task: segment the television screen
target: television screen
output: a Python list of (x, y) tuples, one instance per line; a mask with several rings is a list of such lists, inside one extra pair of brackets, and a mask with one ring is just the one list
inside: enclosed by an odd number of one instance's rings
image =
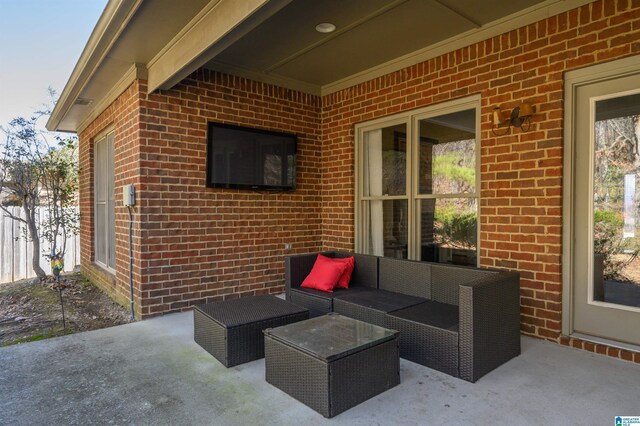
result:
[(234, 188), (246, 188), (276, 190), (295, 190), (296, 158), (296, 151), (297, 139), (296, 135), (209, 122), (208, 131), (207, 172), (207, 186), (211, 187)]

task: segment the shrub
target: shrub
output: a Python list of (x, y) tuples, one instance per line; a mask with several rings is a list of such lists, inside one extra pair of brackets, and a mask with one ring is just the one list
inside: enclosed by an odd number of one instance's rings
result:
[[(622, 275), (624, 268), (634, 261), (638, 254), (638, 250), (623, 239), (623, 229), (624, 221), (621, 213), (609, 210), (594, 210), (594, 226), (593, 245), (594, 253), (601, 254), (603, 258), (604, 275), (604, 279), (625, 279)], [(631, 255), (626, 258), (622, 259), (615, 255), (626, 253)]]

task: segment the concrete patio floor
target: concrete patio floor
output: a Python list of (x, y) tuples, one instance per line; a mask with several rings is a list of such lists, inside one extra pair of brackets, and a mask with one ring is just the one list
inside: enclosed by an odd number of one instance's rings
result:
[(640, 416), (640, 366), (530, 338), (523, 338), (523, 354), (471, 384), (402, 359), (400, 385), (330, 420), (326, 419), (264, 381), (264, 359), (227, 370), (193, 341), (192, 312), (170, 315), (121, 326), (8, 347), (0, 349), (0, 424), (137, 424), (290, 425), (424, 425), (463, 424), (493, 425), (560, 424), (613, 425), (615, 415)]

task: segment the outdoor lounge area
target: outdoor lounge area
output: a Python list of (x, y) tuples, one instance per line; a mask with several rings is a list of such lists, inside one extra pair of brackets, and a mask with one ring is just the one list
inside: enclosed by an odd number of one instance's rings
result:
[(522, 354), (488, 374), (473, 384), (405, 360), (400, 361), (401, 384), (331, 419), (327, 419), (266, 382), (264, 359), (227, 369), (193, 341), (193, 313), (185, 312), (111, 328), (0, 349), (0, 365), (13, 367), (0, 369), (0, 417), (2, 423), (19, 425), (48, 424), (134, 424), (299, 425), (435, 425), (450, 424), (509, 425), (568, 424), (613, 425), (614, 416), (638, 412), (640, 370), (634, 364), (528, 337), (522, 337)]
[[(640, 3), (636, 0), (467, 0), (192, 0), (181, 2), (150, 0), (109, 0), (46, 124), (48, 130), (79, 135), (80, 272), (125, 307), (138, 323), (0, 350), (0, 361), (16, 367), (0, 373), (0, 387), (18, 389), (0, 404), (0, 420), (38, 424), (45, 418), (60, 422), (280, 424), (334, 424), (610, 424), (617, 415), (640, 415), (640, 237)], [(317, 282), (315, 271), (323, 264), (328, 268)]]

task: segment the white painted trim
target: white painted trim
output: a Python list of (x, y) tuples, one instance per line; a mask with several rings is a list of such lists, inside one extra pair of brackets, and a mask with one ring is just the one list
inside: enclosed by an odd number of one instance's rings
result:
[(204, 19), (221, 0), (210, 0), (208, 4), (197, 13), (167, 44), (147, 63), (147, 67), (151, 67), (157, 63), (162, 57), (182, 39), (197, 25)]
[(324, 96), (425, 61), (461, 48), (505, 33), (592, 2), (594, 0), (549, 0), (498, 20), (487, 24), (481, 28), (473, 29), (435, 44), (400, 57), (345, 78), (321, 87), (321, 94)]
[(244, 0), (240, 2), (236, 0), (213, 0), (178, 33), (159, 54), (154, 57), (148, 64), (148, 94), (158, 89), (169, 89), (209, 61), (217, 54), (264, 21), (288, 4), (292, 0)]
[(571, 213), (574, 209), (573, 183), (574, 179), (574, 159), (573, 138), (575, 122), (574, 111), (574, 102), (576, 87), (569, 81), (570, 71), (565, 75), (564, 114), (563, 175), (563, 200), (562, 209), (563, 213), (562, 259), (562, 333), (569, 336), (573, 330), (573, 288), (571, 284), (573, 280), (573, 222)]
[(76, 131), (78, 134), (85, 130), (88, 125), (89, 125), (126, 90), (127, 90), (136, 79), (141, 79), (146, 80), (147, 76), (147, 71), (143, 64), (134, 64), (118, 81), (100, 101), (95, 105), (84, 119), (80, 123), (77, 127)]
[[(564, 114), (563, 202), (562, 273), (562, 334), (567, 335), (573, 335), (574, 328), (573, 321), (573, 256), (574, 226), (573, 222), (574, 200), (574, 177), (575, 173), (574, 162), (574, 140), (576, 119), (575, 114), (575, 97), (577, 89), (582, 86), (610, 79), (623, 77), (637, 73), (640, 66), (640, 55), (634, 56), (566, 72), (565, 76), (564, 103), (565, 101)], [(589, 260), (591, 269), (593, 260)]]
[(106, 6), (95, 27), (69, 79), (66, 84), (54, 109), (46, 124), (46, 128), (51, 131), (57, 130), (63, 118), (67, 115), (82, 91), (103, 61), (108, 52), (124, 30), (143, 0), (111, 0)]
[[(115, 125), (112, 123), (110, 123), (97, 133), (96, 134), (95, 136), (91, 138), (91, 142), (94, 146), (95, 147), (96, 142), (97, 142), (104, 138), (109, 134), (113, 132), (115, 132)], [(95, 199), (95, 192), (94, 194), (94, 201)], [(94, 162), (95, 160), (95, 154), (94, 156)], [(95, 174), (95, 170), (94, 168), (94, 172)]]

